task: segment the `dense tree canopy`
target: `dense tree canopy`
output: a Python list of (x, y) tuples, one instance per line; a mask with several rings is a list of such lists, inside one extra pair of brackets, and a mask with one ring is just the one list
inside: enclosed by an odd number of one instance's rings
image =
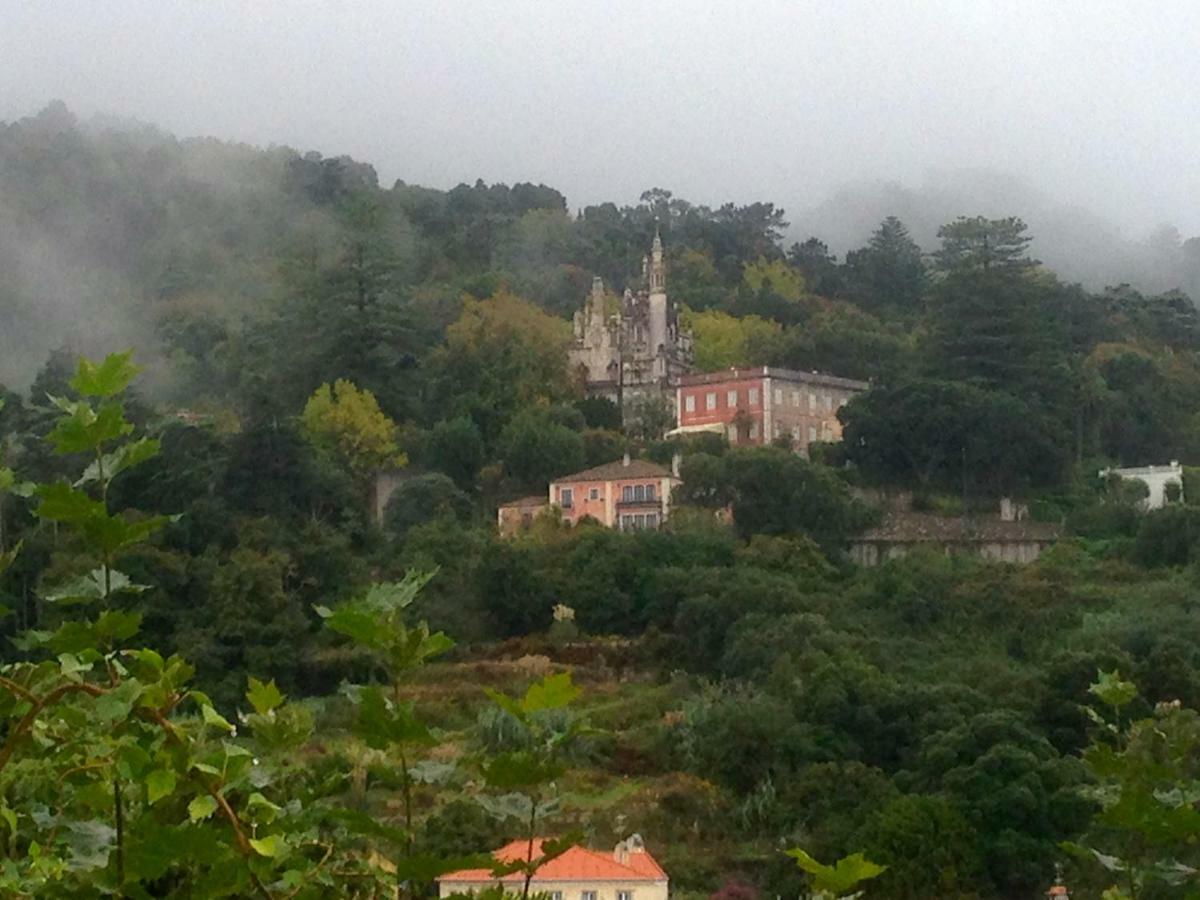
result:
[[(1158, 739), (1139, 725), (1111, 759), (1089, 746), (1114, 734), (1084, 712), (1097, 671), (1121, 668), (1145, 686), (1122, 724), (1164, 702), (1200, 703), (1200, 639), (1191, 587), (1200, 555), (1194, 467), (1200, 462), (1200, 318), (1187, 295), (1067, 286), (1031, 259), (1032, 240), (1019, 219), (958, 218), (929, 257), (891, 217), (840, 263), (817, 236), (784, 250), (784, 212), (769, 202), (701, 206), (656, 187), (631, 204), (599, 203), (577, 212), (545, 184), (380, 185), (372, 167), (345, 157), (252, 148), (77, 121), (59, 105), (0, 130), (0, 365), (0, 593), (5, 671), (111, 688), (125, 666), (140, 683), (154, 659), (38, 643), (78, 639), (86, 616), (60, 601), (64, 586), (118, 562), (73, 515), (143, 538), (118, 549), (124, 589), (110, 593), (107, 624), (139, 622), (145, 645), (190, 658), (199, 695), (168, 714), (222, 766), (294, 714), (306, 728), (254, 800), (248, 773), (228, 793), (264, 836), (280, 834), (298, 871), (346, 872), (367, 861), (482, 850), (524, 832), (487, 812), (513, 803), (482, 774), (450, 775), (444, 765), (541, 738), (567, 714), (534, 715), (521, 693), (546, 670), (573, 668), (595, 693), (592, 728), (555, 776), (533, 809), (588, 795), (562, 826), (586, 828), (603, 844), (640, 829), (688, 899), (741, 882), (764, 896), (798, 896), (805, 878), (778, 850), (781, 838), (803, 835), (816, 858), (834, 860), (860, 850), (884, 865), (868, 897), (1001, 897), (1042, 894), (1067, 841), (1195, 857), (1187, 835), (1121, 844), (1116, 812), (1089, 826), (1093, 811), (1140, 784), (1139, 755)], [(585, 396), (566, 364), (570, 322), (595, 274), (615, 293), (633, 286), (656, 228), (667, 246), (670, 293), (694, 331), (699, 366), (770, 365), (871, 380), (841, 411), (845, 439), (803, 458), (779, 448), (729, 448), (721, 435), (662, 440), (662, 408), (627, 426), (614, 403)], [(276, 857), (244, 856), (212, 816), (199, 776), (150, 740), (151, 723), (131, 714), (82, 757), (51, 771), (34, 754), (0, 775), (0, 879), (29, 877), (31, 835), (70, 862), (53, 889), (69, 897), (87, 870), (116, 883), (114, 771), (135, 849), (158, 824), (180, 853), (211, 853), (220, 866), (129, 855), (125, 877), (228, 878), (235, 894)], [(875, 520), (860, 488), (914, 489), (927, 508), (945, 511), (1011, 493), (1065, 532), (1063, 541), (1026, 568), (920, 551), (870, 570), (849, 565), (846, 544)], [(684, 478), (663, 531), (620, 533), (541, 511), (512, 539), (496, 531), (496, 505), (526, 495), (545, 499), (548, 479), (630, 453), (666, 464), (681, 451)], [(131, 342), (148, 369), (128, 385), (123, 414), (81, 407), (78, 349)], [(1188, 466), (1186, 490), (1167, 509), (1146, 513), (1133, 491), (1096, 477), (1102, 466), (1173, 460)], [(399, 687), (380, 633), (430, 640), (442, 628), (460, 645)], [(418, 614), (401, 631), (372, 582), (400, 583), (409, 569), (438, 573), (396, 607)], [(378, 523), (363, 489), (403, 454), (408, 462)], [(240, 737), (212, 717), (248, 709), (247, 674), (261, 682)], [(171, 770), (178, 782), (156, 802), (141, 793), (142, 775)], [(354, 853), (321, 867), (322, 840), (341, 843), (355, 822)], [(1191, 720), (1162, 709), (1156, 722), (1187, 739)], [(95, 710), (78, 697), (64, 709), (96, 733)], [(71, 438), (112, 428), (99, 456)], [(19, 705), (5, 693), (0, 710), (22, 742)], [(62, 778), (71, 809), (43, 803)], [(481, 687), (518, 691), (493, 710)], [(139, 457), (113, 456), (130, 427)], [(1185, 255), (1195, 242), (1161, 237), (1164, 248)], [(1079, 791), (1095, 778), (1112, 782), (1104, 795)], [(412, 830), (392, 827), (416, 804)], [(165, 896), (177, 881), (144, 888)]]

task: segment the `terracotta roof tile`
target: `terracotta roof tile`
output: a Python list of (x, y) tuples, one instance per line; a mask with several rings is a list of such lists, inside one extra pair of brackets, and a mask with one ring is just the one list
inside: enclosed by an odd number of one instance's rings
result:
[[(618, 862), (612, 853), (596, 851), (575, 845), (539, 869), (533, 882), (544, 881), (658, 881), (667, 879), (667, 874), (647, 851), (630, 851), (627, 863)], [(487, 868), (456, 871), (443, 875), (439, 881), (492, 883), (499, 880), (506, 883), (523, 881), (523, 876), (514, 873), (498, 880)], [(528, 847), (527, 841), (515, 841), (493, 852), (498, 861), (509, 862), (527, 859)], [(534, 840), (533, 857), (541, 856), (543, 839)]]

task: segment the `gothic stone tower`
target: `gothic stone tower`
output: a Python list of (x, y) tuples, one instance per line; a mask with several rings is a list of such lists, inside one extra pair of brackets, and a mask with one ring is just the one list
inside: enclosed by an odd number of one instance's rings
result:
[(626, 420), (648, 401), (674, 404), (674, 388), (678, 378), (692, 369), (692, 335), (679, 327), (677, 306), (668, 301), (666, 265), (661, 237), (657, 228), (649, 255), (643, 258), (641, 286), (637, 292), (627, 288), (620, 300), (605, 293), (600, 278), (594, 278), (592, 290), (583, 307), (574, 317), (575, 340), (570, 355), (572, 367), (585, 384), (589, 394), (606, 397), (619, 405)]

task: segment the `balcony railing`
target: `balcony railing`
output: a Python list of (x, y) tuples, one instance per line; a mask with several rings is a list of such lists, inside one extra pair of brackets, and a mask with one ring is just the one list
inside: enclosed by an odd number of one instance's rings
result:
[(662, 501), (660, 497), (652, 497), (654, 498), (630, 499), (623, 498), (617, 501), (617, 507), (619, 510), (624, 509), (637, 509), (645, 511), (661, 510), (662, 506)]

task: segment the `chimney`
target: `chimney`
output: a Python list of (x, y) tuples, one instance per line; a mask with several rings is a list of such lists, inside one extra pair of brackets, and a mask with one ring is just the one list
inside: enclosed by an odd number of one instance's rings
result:
[(622, 466), (627, 467), (631, 465), (631, 459), (630, 454), (627, 450), (623, 455)]
[(671, 465), (671, 473), (673, 477), (680, 478), (682, 456), (679, 452), (675, 452), (672, 456)]

